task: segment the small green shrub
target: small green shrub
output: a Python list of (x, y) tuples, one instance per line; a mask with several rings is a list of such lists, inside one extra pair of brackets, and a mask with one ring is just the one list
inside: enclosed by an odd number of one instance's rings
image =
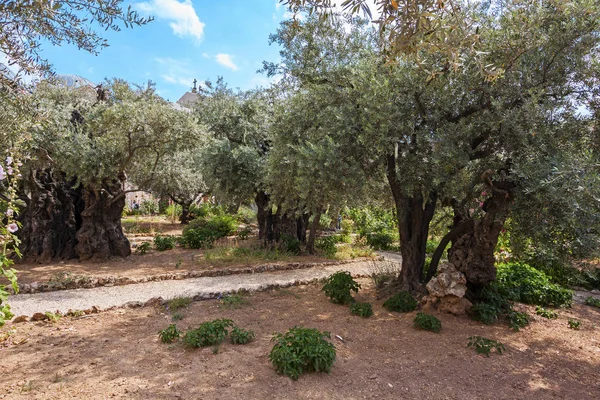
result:
[(154, 237), (154, 247), (159, 251), (164, 251), (173, 249), (175, 245), (175, 238), (171, 236), (159, 236), (161, 235)]
[(352, 277), (349, 271), (339, 271), (326, 278), (325, 283), (322, 290), (328, 298), (329, 297), (332, 302), (338, 304), (347, 304), (355, 301), (350, 293), (353, 291), (357, 293), (360, 286)]
[(237, 238), (240, 240), (247, 240), (252, 231), (251, 227), (247, 226), (243, 228), (238, 230), (237, 233)]
[(298, 238), (290, 235), (283, 235), (280, 239), (279, 246), (280, 250), (289, 254), (298, 255), (301, 253), (301, 243)]
[(177, 328), (175, 324), (170, 324), (167, 328), (158, 332), (160, 339), (163, 343), (171, 343), (179, 338), (181, 334), (179, 330)]
[(399, 312), (411, 312), (417, 308), (418, 303), (414, 297), (410, 293), (406, 291), (401, 291), (388, 299), (383, 303), (384, 309), (385, 307), (388, 311)]
[(317, 239), (315, 243), (315, 247), (319, 250), (319, 252), (328, 258), (332, 258), (336, 255), (337, 249), (336, 244), (337, 240), (335, 236), (325, 236)]
[(570, 329), (579, 330), (581, 325), (581, 322), (575, 319), (571, 319), (571, 317), (568, 321), (568, 326)]
[(137, 246), (136, 251), (136, 253), (138, 253), (142, 255), (146, 254), (151, 248), (151, 243), (146, 241), (143, 242)]
[(173, 313), (171, 317), (172, 321), (178, 321), (183, 319), (184, 318), (184, 314), (177, 312), (175, 313)]
[(51, 322), (57, 322), (60, 320), (61, 316), (61, 314), (57, 311), (56, 313), (52, 312), (46, 312), (44, 313), (48, 318)]
[(387, 250), (391, 248), (394, 241), (394, 236), (387, 232), (382, 232), (380, 233), (370, 233), (366, 235), (367, 240), (367, 244), (376, 250)]
[(517, 311), (511, 310), (508, 314), (509, 325), (513, 330), (518, 331), (528, 325), (529, 325), (529, 317), (526, 313), (522, 313)]
[(356, 302), (358, 303), (353, 303), (350, 307), (350, 311), (352, 315), (356, 315), (360, 316), (364, 318), (368, 318), (372, 316), (373, 312), (371, 304), (367, 303), (360, 303)]
[(496, 282), (498, 289), (503, 295), (510, 300), (534, 305), (547, 306), (551, 305), (555, 307), (570, 306), (572, 301), (573, 292), (558, 285), (551, 283), (549, 279), (545, 274), (526, 264), (518, 263), (508, 263), (506, 264), (499, 264), (497, 268), (497, 278)]
[(178, 204), (174, 203), (173, 204), (169, 204), (164, 213), (167, 217), (171, 217), (174, 215), (175, 217), (179, 217), (182, 213), (182, 206)]
[(226, 319), (215, 319), (215, 320), (202, 323), (197, 329), (188, 331), (183, 338), (185, 344), (191, 347), (204, 347), (217, 345), (224, 341), (228, 334), (228, 328), (233, 327), (233, 321)]
[(251, 330), (247, 330), (234, 326), (229, 336), (230, 340), (233, 344), (246, 344), (250, 342), (255, 337), (255, 333)]
[(426, 314), (419, 312), (415, 317), (413, 322), (414, 322), (413, 326), (418, 329), (426, 330), (431, 331), (437, 333), (441, 330), (441, 321), (435, 317), (431, 315)]
[(225, 214), (220, 215), (216, 215), (208, 219), (198, 218), (190, 222), (184, 229), (180, 241), (185, 247), (194, 248), (210, 248), (216, 240), (233, 234), (236, 230), (236, 221), (232, 216)]
[(488, 358), (492, 350), (494, 350), (501, 355), (505, 350), (505, 346), (498, 341), (490, 339), (480, 336), (471, 336), (468, 343), (467, 347), (473, 347), (478, 354), (483, 354)]
[(537, 305), (536, 310), (536, 314), (548, 319), (555, 319), (558, 317), (558, 313), (556, 311), (547, 309), (543, 307)]
[(173, 311), (179, 309), (188, 307), (191, 303), (192, 299), (188, 297), (177, 297), (170, 300), (169, 300), (167, 304), (169, 309)]
[(591, 296), (587, 298), (586, 297), (585, 304), (587, 305), (600, 308), (600, 299), (595, 298)]
[(295, 326), (284, 334), (276, 333), (271, 340), (276, 342), (269, 355), (269, 359), (273, 364), (277, 372), (287, 376), (296, 381), (302, 373), (313, 371), (318, 372), (323, 371), (329, 373), (336, 357), (336, 353), (334, 345), (329, 341), (330, 337), (329, 332), (321, 332), (316, 329), (306, 328)]
[(426, 243), (426, 253), (429, 254), (433, 254), (439, 245), (440, 243), (437, 241), (432, 240), (428, 240)]
[(227, 295), (222, 298), (221, 303), (222, 307), (229, 309), (236, 309), (241, 308), (249, 303), (248, 302), (241, 294), (236, 293), (236, 294)]

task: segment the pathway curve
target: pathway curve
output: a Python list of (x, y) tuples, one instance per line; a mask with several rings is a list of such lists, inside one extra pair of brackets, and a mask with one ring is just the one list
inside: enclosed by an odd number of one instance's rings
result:
[(133, 302), (139, 302), (143, 303), (153, 298), (160, 297), (167, 299), (181, 296), (197, 298), (213, 298), (222, 293), (226, 293), (243, 289), (251, 291), (257, 291), (275, 287), (283, 287), (295, 284), (301, 284), (324, 278), (339, 270), (347, 270), (355, 276), (367, 275), (371, 272), (374, 261), (352, 263), (326, 266), (318, 266), (308, 269), (213, 277), (205, 277), (180, 280), (172, 280), (143, 283), (132, 285), (67, 290), (32, 294), (21, 294), (10, 297), (11, 310), (16, 316), (25, 315), (30, 316), (37, 312), (58, 311), (65, 314), (69, 309), (76, 310), (89, 309), (96, 306), (102, 309), (114, 306), (118, 307)]

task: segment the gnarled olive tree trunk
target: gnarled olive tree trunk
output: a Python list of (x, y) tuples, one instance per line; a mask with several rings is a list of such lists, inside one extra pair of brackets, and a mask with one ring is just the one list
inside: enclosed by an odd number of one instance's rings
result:
[(83, 208), (81, 187), (73, 188), (75, 179), (66, 180), (64, 174), (48, 169), (33, 171), (29, 179), (29, 196), (25, 192), (25, 188), (21, 191), (20, 198), (26, 202), (26, 206), (19, 216), (19, 220), (22, 226), (18, 233), (21, 243), (19, 248), (23, 256), (23, 261), (46, 263), (54, 259), (71, 259), (77, 256), (75, 248), (77, 243), (76, 233), (81, 225), (81, 218), (80, 214)]
[(86, 186), (83, 191), (84, 209), (81, 213), (82, 221), (81, 227), (77, 232), (77, 239), (76, 252), (81, 260), (103, 261), (112, 256), (126, 257), (131, 254), (130, 243), (122, 231), (121, 220), (122, 211), (125, 205), (125, 197), (120, 180), (114, 179), (110, 180), (105, 179), (99, 187)]
[(257, 206), (257, 219), (259, 230), (259, 239), (266, 244), (275, 242), (279, 242), (284, 235), (295, 237), (302, 243), (306, 243), (307, 238), (306, 233), (310, 216), (309, 214), (305, 214), (300, 217), (290, 216), (289, 214), (281, 212), (281, 207), (278, 207), (277, 211), (273, 213), (273, 208), (270, 202), (269, 195), (262, 191), (258, 191), (255, 198), (255, 202)]

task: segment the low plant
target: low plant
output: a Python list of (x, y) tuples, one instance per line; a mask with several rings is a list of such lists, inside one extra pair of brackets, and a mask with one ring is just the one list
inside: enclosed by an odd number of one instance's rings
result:
[(58, 312), (54, 313), (55, 312), (45, 312), (44, 314), (46, 315), (51, 322), (57, 322), (60, 320), (61, 316), (62, 315)]
[(221, 299), (221, 303), (222, 307), (229, 309), (237, 309), (242, 307), (248, 304), (248, 301), (240, 294), (236, 293), (236, 294), (227, 295), (225, 296)]
[(568, 326), (570, 329), (579, 330), (581, 325), (581, 322), (575, 319), (570, 318), (568, 321)]
[(137, 247), (135, 251), (137, 253), (141, 255), (143, 255), (147, 253), (151, 248), (151, 243), (146, 241), (145, 241), (140, 244)]
[(159, 236), (161, 235), (154, 237), (154, 246), (156, 250), (160, 251), (164, 251), (173, 249), (175, 246), (175, 238), (171, 236)]
[(275, 344), (270, 352), (269, 357), (277, 372), (287, 376), (296, 381), (302, 373), (314, 371), (319, 372), (323, 371), (329, 373), (336, 357), (336, 351), (334, 345), (329, 341), (330, 337), (329, 332), (322, 332), (316, 329), (307, 328), (295, 326), (285, 334), (277, 333), (273, 336), (272, 340)]
[(600, 308), (600, 299), (595, 298), (591, 296), (585, 300), (585, 304), (591, 306)]
[(361, 285), (356, 282), (348, 271), (339, 271), (326, 278), (325, 283), (322, 290), (328, 298), (329, 297), (332, 302), (338, 304), (346, 304), (354, 302), (351, 291), (357, 293)]
[(184, 335), (183, 340), (185, 344), (191, 347), (204, 347), (217, 345), (224, 341), (228, 334), (228, 328), (233, 327), (233, 321), (226, 319), (215, 319), (215, 320), (202, 323), (197, 329), (191, 330)]
[(170, 324), (167, 328), (158, 332), (160, 340), (164, 343), (171, 343), (178, 339), (179, 338), (181, 334), (180, 332), (177, 328), (175, 324)]
[(172, 321), (178, 321), (183, 319), (184, 318), (184, 314), (175, 312), (177, 313), (173, 313), (171, 317)]
[(335, 236), (325, 236), (317, 239), (315, 243), (315, 246), (319, 252), (328, 258), (333, 258), (337, 252), (337, 248), (336, 246), (337, 240)]
[(418, 304), (416, 300), (409, 292), (405, 291), (401, 291), (386, 300), (383, 305), (388, 311), (397, 312), (410, 312), (416, 309)]
[(235, 220), (231, 215), (225, 214), (220, 215), (215, 215), (207, 219), (203, 218), (198, 218), (190, 222), (184, 229), (180, 241), (183, 246), (191, 248), (208, 248), (212, 247), (215, 241), (219, 239), (235, 233), (237, 225)]
[(229, 336), (231, 343), (236, 344), (246, 344), (250, 342), (255, 337), (255, 333), (251, 330), (248, 330), (235, 326), (232, 330)]
[(299, 255), (301, 252), (301, 243), (296, 237), (289, 235), (283, 235), (280, 239), (279, 245), (279, 249), (284, 252), (290, 254), (295, 255)]
[(367, 243), (371, 247), (376, 250), (387, 250), (391, 249), (394, 241), (394, 237), (391, 233), (385, 232), (378, 233), (371, 233), (366, 235)]
[(555, 319), (558, 317), (558, 313), (556, 311), (544, 308), (545, 307), (537, 306), (536, 309), (536, 314), (545, 318), (550, 319)]
[(510, 310), (508, 314), (509, 325), (513, 330), (518, 331), (528, 325), (529, 325), (529, 316), (525, 313), (519, 312), (514, 310)]
[(179, 309), (188, 307), (191, 303), (192, 299), (188, 297), (176, 297), (170, 300), (169, 300), (167, 304), (169, 309), (173, 311)]
[(490, 354), (494, 349), (500, 355), (507, 350), (504, 345), (498, 341), (480, 336), (471, 336), (467, 345), (467, 347), (473, 347), (478, 354), (483, 354), (488, 358)]
[(441, 329), (441, 321), (434, 316), (419, 312), (415, 317), (413, 322), (413, 326), (418, 329), (426, 330), (434, 332), (439, 333)]
[(352, 315), (355, 315), (360, 316), (364, 318), (368, 318), (372, 316), (373, 312), (371, 304), (367, 303), (363, 303), (355, 302), (357, 303), (353, 303), (350, 307), (350, 311)]

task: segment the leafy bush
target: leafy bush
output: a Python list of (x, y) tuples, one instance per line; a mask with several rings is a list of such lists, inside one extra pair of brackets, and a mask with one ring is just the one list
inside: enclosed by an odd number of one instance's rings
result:
[(567, 306), (571, 306), (572, 300), (573, 292), (558, 285), (551, 283), (545, 274), (526, 264), (517, 263), (498, 264), (497, 271), (497, 284), (498, 290), (510, 300), (536, 305), (545, 306), (552, 305), (556, 307)]
[(376, 207), (361, 208), (363, 209), (353, 208), (348, 211), (348, 215), (353, 221), (359, 235), (364, 237), (372, 233), (394, 232), (396, 229), (396, 220), (392, 210)]
[(536, 308), (536, 314), (548, 319), (555, 319), (558, 317), (558, 313), (555, 311), (551, 310), (538, 306)]
[(171, 217), (175, 214), (175, 217), (179, 217), (182, 213), (182, 206), (178, 204), (174, 203), (173, 204), (169, 204), (164, 213), (167, 217)]
[(366, 236), (367, 240), (367, 244), (374, 248), (376, 250), (387, 250), (391, 248), (394, 241), (394, 237), (391, 233), (383, 232), (381, 233), (371, 233)]
[(435, 252), (440, 243), (437, 241), (432, 240), (428, 240), (426, 243), (426, 252), (427, 254), (431, 254)]
[(358, 290), (361, 286), (351, 276), (350, 272), (344, 271), (339, 271), (326, 278), (325, 283), (322, 290), (328, 298), (329, 297), (332, 302), (338, 304), (347, 304), (354, 301), (350, 291), (358, 292)]
[(140, 212), (145, 215), (153, 215), (158, 214), (159, 210), (159, 206), (157, 201), (149, 200), (150, 199), (146, 199), (141, 202), (140, 207)]
[(171, 343), (179, 338), (181, 334), (177, 328), (175, 324), (170, 324), (167, 328), (158, 332), (160, 339), (163, 343)]
[(329, 341), (330, 337), (329, 332), (321, 332), (316, 329), (306, 328), (295, 326), (285, 334), (276, 333), (272, 339), (276, 343), (269, 354), (269, 359), (273, 364), (277, 372), (287, 376), (296, 381), (302, 373), (313, 371), (318, 372), (323, 371), (329, 373), (336, 357), (336, 353), (334, 345)]
[(136, 251), (136, 253), (138, 253), (142, 255), (146, 254), (149, 249), (150, 251), (151, 245), (151, 243), (146, 241), (143, 242), (137, 246)]
[(159, 251), (163, 251), (173, 249), (175, 245), (175, 238), (171, 236), (159, 236), (161, 235), (154, 237), (154, 247)]
[(431, 331), (437, 333), (441, 330), (441, 321), (435, 317), (431, 315), (426, 314), (419, 312), (415, 317), (413, 326), (418, 329), (421, 329)]
[(248, 302), (242, 295), (235, 293), (237, 294), (233, 294), (225, 296), (221, 301), (221, 303), (224, 308), (231, 309), (237, 309), (242, 307), (248, 304)]
[(383, 307), (389, 311), (398, 312), (410, 312), (416, 309), (418, 304), (416, 300), (409, 292), (405, 291), (401, 291), (388, 299), (383, 303)]
[(255, 211), (250, 208), (242, 206), (238, 211), (236, 215), (236, 219), (241, 223), (246, 224), (250, 224), (254, 222), (256, 222), (257, 216)]
[(581, 325), (581, 322), (575, 319), (571, 319), (571, 317), (568, 321), (568, 326), (570, 329), (579, 330)]
[(488, 357), (493, 349), (500, 355), (505, 351), (505, 346), (501, 343), (495, 340), (490, 339), (480, 336), (471, 336), (468, 343), (467, 347), (473, 347), (478, 354), (483, 354)]
[(585, 304), (587, 305), (600, 308), (600, 299), (595, 298), (591, 296), (587, 298), (586, 297)]
[(234, 326), (230, 334), (230, 341), (234, 344), (247, 344), (255, 337), (255, 333), (251, 330), (247, 330)]
[(281, 240), (280, 238), (279, 248), (283, 251), (290, 254), (297, 255), (301, 254), (301, 246), (300, 248), (301, 243), (296, 237), (289, 235), (282, 235)]
[(364, 318), (368, 318), (372, 316), (373, 312), (371, 304), (367, 303), (361, 303), (355, 302), (357, 303), (353, 303), (350, 307), (350, 311), (352, 315), (356, 315), (360, 316)]
[(215, 319), (215, 320), (202, 323), (198, 329), (187, 331), (183, 339), (185, 344), (191, 347), (204, 347), (217, 345), (224, 341), (228, 334), (228, 328), (233, 327), (233, 321), (226, 319)]
[(208, 219), (196, 219), (192, 221), (184, 228), (181, 239), (182, 246), (183, 245), (190, 248), (204, 248), (211, 247), (215, 241), (221, 238), (235, 233), (236, 229), (236, 223), (233, 217), (226, 214), (214, 216)]
[(522, 328), (523, 328), (529, 324), (529, 316), (525, 313), (518, 312), (513, 310), (512, 310), (508, 312), (509, 325), (513, 330), (518, 331)]
[(334, 257), (337, 251), (336, 244), (337, 240), (335, 236), (324, 236), (316, 239), (315, 246), (322, 254), (329, 258)]

